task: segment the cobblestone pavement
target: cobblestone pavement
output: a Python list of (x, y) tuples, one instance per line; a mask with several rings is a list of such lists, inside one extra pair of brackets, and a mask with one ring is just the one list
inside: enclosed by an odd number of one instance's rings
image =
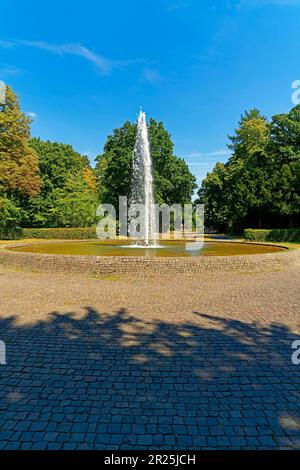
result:
[(0, 339), (6, 342), (8, 364), (0, 366), (0, 449), (247, 449), (300, 448), (300, 365), (292, 365), (292, 340), (300, 339), (299, 318), (299, 265), (288, 269), (257, 274), (221, 273), (217, 275), (179, 276), (175, 278), (123, 278), (93, 279), (1, 270)]

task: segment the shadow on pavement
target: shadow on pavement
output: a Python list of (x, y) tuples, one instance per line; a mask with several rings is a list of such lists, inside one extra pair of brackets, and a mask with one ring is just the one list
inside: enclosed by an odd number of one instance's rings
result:
[(48, 321), (40, 321), (32, 325), (17, 325), (14, 317), (0, 320), (0, 339), (6, 342), (8, 364), (0, 366), (0, 449), (211, 449), (300, 448), (300, 366), (293, 365), (291, 343), (298, 337), (281, 324), (260, 325), (194, 312), (196, 323), (146, 322), (130, 315), (124, 310), (108, 315), (87, 307), (85, 316), (78, 318), (71, 312), (52, 312)]

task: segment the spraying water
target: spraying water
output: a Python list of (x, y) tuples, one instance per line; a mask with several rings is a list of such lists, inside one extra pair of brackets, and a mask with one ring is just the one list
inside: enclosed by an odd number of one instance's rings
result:
[[(143, 204), (142, 209), (140, 212), (140, 217), (142, 229), (141, 231), (142, 237), (142, 244), (148, 246), (156, 245), (155, 234), (156, 230), (155, 223), (155, 212), (153, 187), (152, 164), (148, 136), (148, 130), (146, 120), (146, 116), (144, 112), (140, 111), (137, 122), (137, 131), (134, 150), (133, 163), (132, 185), (131, 190), (130, 206), (133, 204)], [(136, 211), (130, 207), (129, 209), (129, 221), (134, 223), (136, 216)]]

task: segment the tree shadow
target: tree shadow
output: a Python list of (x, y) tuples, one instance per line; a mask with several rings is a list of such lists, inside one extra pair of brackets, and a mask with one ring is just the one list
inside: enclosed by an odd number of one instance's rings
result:
[(265, 326), (194, 312), (196, 322), (178, 324), (159, 321), (148, 322), (130, 315), (124, 309), (112, 314), (103, 314), (88, 306), (85, 315), (79, 319), (71, 312), (52, 312), (48, 320), (29, 325), (18, 325), (14, 316), (0, 320), (0, 337), (7, 345), (7, 364), (0, 367), (0, 449), (211, 449), (300, 448), (300, 366), (293, 365), (291, 343), (298, 338), (283, 324), (272, 324)]

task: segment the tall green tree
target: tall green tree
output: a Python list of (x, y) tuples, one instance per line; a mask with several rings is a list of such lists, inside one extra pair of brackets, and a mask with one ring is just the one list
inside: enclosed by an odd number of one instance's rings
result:
[[(151, 118), (148, 124), (150, 147), (153, 165), (153, 173), (156, 201), (159, 203), (183, 203), (190, 202), (193, 192), (196, 187), (196, 182), (195, 178), (191, 173), (185, 161), (173, 154), (173, 145), (170, 134), (165, 129), (162, 122), (157, 122)], [(104, 147), (104, 153), (97, 157), (95, 170), (97, 177), (99, 194), (102, 201), (111, 203), (117, 208), (119, 196), (130, 195), (133, 153), (136, 133), (136, 125), (126, 121), (123, 126), (114, 130), (113, 134), (108, 137)]]
[(270, 126), (271, 138), (270, 147), (270, 151), (276, 158), (276, 162), (279, 166), (284, 163), (289, 163), (292, 161), (299, 161), (300, 155), (300, 105), (297, 105), (286, 114), (278, 114), (273, 117)]
[(206, 204), (206, 220), (209, 227), (217, 229), (240, 232), (247, 227), (284, 227), (298, 225), (300, 221), (300, 105), (285, 114), (275, 115), (269, 124), (257, 109), (250, 110), (242, 116), (234, 135), (230, 137), (229, 149), (233, 152), (226, 165), (217, 164), (211, 173), (205, 178), (199, 191), (199, 199)]
[(266, 118), (260, 114), (259, 110), (255, 108), (243, 114), (240, 120), (234, 136), (229, 137), (230, 141), (229, 148), (233, 153), (227, 165), (228, 175), (229, 211), (231, 215), (230, 219), (229, 228), (238, 231), (242, 230), (245, 226), (254, 224), (260, 228), (262, 226), (265, 209), (271, 198), (271, 185), (268, 178), (271, 164), (271, 161), (267, 153), (267, 147), (269, 143), (270, 135), (270, 129)]
[(224, 164), (218, 162), (210, 173), (208, 173), (206, 177), (202, 182), (202, 184), (198, 192), (198, 196), (197, 203), (203, 203), (205, 206), (205, 226), (210, 229), (213, 228), (219, 232), (223, 232), (228, 230), (229, 219), (230, 217), (228, 203), (227, 176), (226, 168)]
[(291, 227), (300, 223), (300, 104), (289, 111), (291, 112), (284, 114), (278, 114), (273, 117), (270, 125), (271, 139), (269, 146), (269, 151), (273, 159), (273, 213), (275, 218), (276, 216), (280, 224), (288, 225)]
[(96, 180), (87, 157), (80, 154), (73, 149), (72, 146), (56, 142), (44, 141), (38, 138), (33, 138), (30, 143), (32, 149), (37, 153), (41, 178), (41, 190), (38, 195), (29, 199), (23, 206), (23, 217), (22, 222), (24, 226), (43, 227), (85, 226), (92, 225), (96, 219), (97, 194), (96, 187)]

